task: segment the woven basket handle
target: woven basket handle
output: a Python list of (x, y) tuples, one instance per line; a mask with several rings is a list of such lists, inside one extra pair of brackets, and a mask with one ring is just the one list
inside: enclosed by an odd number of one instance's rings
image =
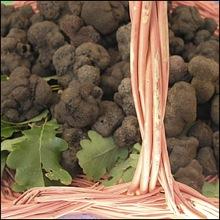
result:
[[(142, 137), (142, 147), (138, 163), (130, 188), (130, 193), (142, 194), (151, 192), (156, 189), (158, 181), (164, 189), (168, 205), (173, 212), (179, 215), (177, 204), (178, 200), (185, 212), (190, 212), (192, 216), (205, 217), (197, 209), (187, 205), (181, 193), (178, 184), (175, 182), (171, 172), (167, 148), (166, 144), (165, 131), (163, 122), (165, 113), (166, 101), (168, 89), (169, 67), (169, 49), (168, 30), (167, 1), (130, 1), (129, 6), (132, 26), (131, 30), (130, 61), (132, 92), (133, 96), (141, 133)], [(188, 1), (175, 1), (173, 6), (182, 5), (190, 5), (198, 8), (202, 16), (214, 18), (219, 24), (218, 9), (218, 4), (212, 2)]]

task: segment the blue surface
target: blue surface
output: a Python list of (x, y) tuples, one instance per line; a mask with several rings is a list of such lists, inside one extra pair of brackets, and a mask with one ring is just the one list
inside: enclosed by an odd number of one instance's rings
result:
[(77, 214), (68, 214), (60, 217), (57, 219), (102, 219), (99, 217), (94, 215), (83, 213), (79, 214), (81, 213)]

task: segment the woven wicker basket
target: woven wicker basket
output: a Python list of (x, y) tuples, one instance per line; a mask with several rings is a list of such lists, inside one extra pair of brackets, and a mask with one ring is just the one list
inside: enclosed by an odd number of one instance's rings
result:
[[(116, 186), (104, 188), (101, 184), (88, 181), (84, 176), (80, 176), (73, 180), (71, 187), (39, 187), (31, 189), (22, 194), (14, 193), (10, 188), (14, 174), (10, 171), (6, 169), (1, 185), (1, 205), (2, 203), (1, 216), (2, 219), (42, 219), (59, 218), (64, 215), (69, 214), (88, 213), (95, 218), (110, 218), (117, 219), (121, 218), (132, 219), (130, 218), (140, 219), (193, 218), (218, 218), (219, 208), (218, 210), (219, 199), (209, 199), (186, 186), (173, 180), (169, 166), (165, 168), (170, 175), (169, 186), (172, 190), (173, 195), (173, 199), (170, 199), (168, 190), (161, 180), (162, 174), (158, 175), (158, 180), (157, 187), (149, 193), (132, 195), (127, 193), (130, 183), (120, 184)], [(205, 2), (197, 1), (193, 2), (185, 1), (174, 1), (172, 6), (194, 4), (199, 9), (202, 16), (208, 16), (214, 18), (219, 25), (218, 4), (211, 2)], [(24, 4), (30, 4), (36, 12), (37, 10), (35, 1), (15, 1), (13, 6), (18, 7)], [(166, 50), (166, 56), (169, 56), (167, 52), (168, 47), (167, 43), (168, 36), (163, 36), (165, 41), (164, 43)], [(165, 67), (168, 68), (168, 57), (165, 57)], [(135, 6), (135, 2), (130, 2), (130, 9)], [(135, 9), (131, 14), (132, 19), (135, 15)], [(165, 148), (165, 154), (168, 158), (167, 150)], [(131, 44), (131, 55), (133, 53)], [(133, 59), (131, 56), (131, 66)], [(163, 27), (167, 30), (169, 27)], [(167, 15), (163, 18), (167, 19)], [(189, 190), (192, 193), (188, 194)], [(134, 24), (132, 24), (134, 29)]]

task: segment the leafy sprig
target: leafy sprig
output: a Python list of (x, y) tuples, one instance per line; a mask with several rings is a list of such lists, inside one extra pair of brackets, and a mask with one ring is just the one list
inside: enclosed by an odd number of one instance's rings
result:
[(106, 186), (111, 186), (117, 184), (121, 182), (129, 182), (132, 180), (137, 164), (140, 152), (141, 146), (138, 142), (137, 145), (136, 143), (132, 149), (132, 151), (129, 156), (129, 157), (124, 160), (118, 160), (118, 161), (113, 168), (109, 173), (109, 177), (108, 179), (103, 181), (102, 183)]
[(10, 168), (16, 170), (15, 178), (15, 182), (13, 186), (13, 191), (23, 191), (35, 187), (45, 186), (45, 181), (44, 174), (49, 180), (56, 181), (60, 181), (63, 185), (68, 185), (71, 183), (72, 179), (70, 175), (67, 171), (63, 169), (59, 163), (60, 159), (60, 154), (68, 148), (67, 143), (63, 139), (56, 137), (57, 131), (59, 127), (55, 120), (47, 121), (46, 119), (43, 124), (39, 126), (33, 125), (31, 129), (22, 131), (23, 136), (13, 139), (9, 139), (2, 142), (1, 147), (1, 151), (8, 151), (9, 154), (6, 160), (6, 165)]
[(79, 164), (89, 179), (97, 181), (98, 180), (104, 175), (110, 171), (115, 164), (118, 158), (121, 156), (127, 155), (126, 149), (123, 150), (116, 146), (112, 137), (103, 138), (101, 135), (94, 131), (90, 130), (88, 134), (89, 139), (85, 139), (80, 142), (82, 149), (77, 153), (77, 157), (79, 161)]

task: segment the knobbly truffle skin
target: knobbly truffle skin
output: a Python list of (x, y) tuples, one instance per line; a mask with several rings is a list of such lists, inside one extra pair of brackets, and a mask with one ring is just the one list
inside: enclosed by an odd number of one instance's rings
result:
[(191, 75), (193, 78), (191, 82), (196, 91), (196, 94), (198, 103), (204, 103), (210, 100), (210, 99), (213, 95), (215, 91), (215, 82), (218, 80), (219, 76), (219, 67), (218, 63), (211, 59), (207, 58), (203, 56), (197, 56), (190, 60), (190, 61), (188, 65), (188, 70)]
[(205, 181), (205, 179), (203, 175), (203, 171), (202, 167), (197, 160), (193, 159), (190, 164), (185, 167), (181, 168), (176, 172), (174, 176), (176, 180), (187, 185), (200, 192), (202, 191), (202, 187)]
[(184, 48), (184, 41), (179, 37), (177, 37), (173, 36), (175, 37), (170, 37), (169, 45), (170, 49), (170, 54), (173, 55), (179, 55), (183, 52)]
[(114, 101), (122, 108), (124, 112), (127, 116), (130, 115), (136, 115), (136, 111), (135, 109), (134, 102), (131, 89), (131, 82), (130, 78), (124, 78), (121, 82), (118, 88), (118, 92), (114, 94)]
[(174, 84), (172, 88), (168, 91), (168, 96), (166, 109), (165, 120), (164, 119), (166, 133), (167, 137), (176, 137), (180, 135), (186, 125), (191, 123), (195, 121), (196, 119), (197, 106), (195, 90), (189, 83), (183, 82), (182, 81)]
[(172, 173), (175, 173), (180, 167), (184, 167), (189, 164), (192, 160), (196, 158), (197, 148), (198, 150), (199, 143), (197, 139), (193, 137), (182, 137), (180, 138), (168, 138), (167, 141), (168, 149), (170, 153), (170, 155), (169, 155)]
[(184, 48), (181, 54), (181, 55), (185, 61), (185, 62), (189, 62), (192, 58), (194, 55), (196, 48), (197, 48), (196, 45), (191, 42), (186, 43), (184, 44)]
[(212, 120), (215, 124), (219, 126), (219, 95), (215, 95), (217, 96), (214, 96), (211, 104), (211, 116)]
[(110, 62), (110, 57), (106, 49), (100, 45), (90, 42), (89, 42), (81, 44), (78, 48), (77, 46), (75, 53), (76, 54), (75, 69), (77, 69), (82, 66), (86, 64), (90, 65), (93, 64), (93, 65), (98, 67), (102, 70), (106, 69), (109, 66)]
[[(61, 32), (60, 34), (58, 26), (54, 23), (50, 21), (43, 21), (34, 24), (29, 28), (28, 33), (27, 32), (29, 42), (34, 46), (38, 47), (39, 48), (47, 47), (62, 46), (62, 44), (58, 45), (55, 43), (64, 43), (64, 40), (63, 35), (61, 38)], [(61, 42), (57, 42), (55, 41), (59, 39)], [(59, 38), (60, 35), (60, 39)]]
[(203, 171), (204, 175), (208, 176), (209, 175), (216, 175), (217, 173), (216, 161), (215, 160), (214, 153), (211, 147), (204, 147), (199, 150), (197, 158), (199, 162), (202, 166), (203, 167)]
[(195, 32), (201, 27), (202, 27), (203, 23), (204, 23), (196, 7), (179, 6), (175, 8), (172, 13), (171, 25), (171, 29), (172, 29), (176, 36), (180, 36), (181, 37), (185, 40), (187, 41), (191, 40), (194, 36)]
[(104, 92), (104, 95), (107, 97), (113, 97), (114, 93), (118, 91), (118, 87), (120, 84), (123, 78), (131, 76), (130, 75), (130, 67), (128, 62), (123, 61), (118, 63), (117, 63), (107, 69), (104, 74), (101, 75), (101, 86)]
[(178, 81), (180, 81), (186, 76), (187, 72), (187, 64), (186, 64), (181, 56), (174, 55), (170, 57), (170, 67), (169, 84), (171, 85)]
[(213, 144), (214, 154), (217, 162), (217, 166), (219, 170), (219, 131), (217, 131), (213, 133)]
[(118, 44), (118, 48), (121, 55), (122, 59), (126, 61), (127, 59), (129, 62), (130, 58), (130, 37), (131, 27), (131, 23), (128, 24), (123, 26), (122, 26), (117, 30), (116, 37)]
[(205, 18), (204, 21), (203, 28), (207, 30), (212, 34), (213, 34), (216, 29), (217, 29), (218, 25), (214, 19), (210, 18)]
[(92, 129), (93, 129), (99, 133), (104, 137), (110, 136), (115, 130), (122, 122), (124, 117), (123, 113), (119, 106), (115, 103), (111, 101), (102, 101), (100, 105), (100, 115), (97, 119), (95, 123), (93, 124)]
[(79, 81), (80, 82), (82, 83), (87, 81), (93, 84), (98, 86), (100, 82), (100, 69), (91, 65), (85, 65), (81, 67), (76, 71), (76, 76)]
[(133, 146), (134, 144), (139, 142), (141, 138), (140, 139), (140, 134), (139, 130), (138, 121), (136, 117), (134, 116), (128, 116), (126, 117), (125, 117), (122, 123), (122, 126), (117, 129), (114, 133), (113, 137), (115, 142), (117, 146), (122, 147), (126, 147)]
[(89, 25), (88, 26), (84, 26), (81, 28), (79, 30), (74, 36), (71, 40), (71, 44), (72, 44), (77, 47), (78, 46), (82, 44), (83, 43), (90, 42), (94, 43), (98, 43), (99, 42), (101, 37), (99, 33), (92, 27), (94, 26)]
[(5, 37), (8, 33), (10, 28), (10, 22), (9, 18), (10, 14), (12, 14), (14, 11), (15, 10), (13, 6), (5, 5), (1, 3), (1, 37)]
[(79, 16), (81, 13), (82, 6), (83, 2), (81, 1), (68, 1), (68, 5), (69, 9), (73, 15), (75, 15)]
[(68, 15), (63, 16), (59, 21), (59, 26), (62, 31), (70, 40), (71, 44), (75, 46), (76, 47), (80, 46), (83, 43), (89, 42), (98, 43), (100, 40), (100, 34), (90, 25), (86, 26), (82, 26), (84, 25), (83, 21), (79, 16), (67, 14)]
[[(109, 34), (111, 33), (118, 28), (119, 24), (119, 22), (123, 20), (125, 15), (125, 11), (123, 6), (119, 1), (115, 2), (111, 1), (103, 1), (101, 5), (99, 1), (85, 1), (82, 7), (81, 16), (87, 25), (92, 25), (96, 29), (102, 34)], [(97, 15), (98, 12), (98, 17)]]
[(80, 81), (85, 80), (98, 85), (100, 81), (100, 69), (104, 69), (109, 65), (110, 59), (107, 51), (101, 46), (97, 44), (93, 43), (84, 43), (75, 49), (75, 47), (69, 44), (67, 44), (61, 47), (54, 53), (53, 58), (53, 63), (55, 67), (58, 76), (58, 80), (61, 85), (66, 88), (72, 79), (77, 79)]
[(77, 80), (72, 80), (69, 84), (67, 88), (62, 92), (61, 97), (59, 103), (55, 105), (54, 110), (54, 117), (57, 119), (58, 123), (67, 124), (71, 127), (82, 128), (87, 126), (91, 126), (96, 120), (100, 112), (99, 107), (99, 103), (101, 99), (102, 95), (102, 89), (92, 84), (87, 82), (81, 83)]
[(57, 50), (56, 51), (53, 56), (53, 64), (56, 70), (57, 75), (60, 76), (66, 74), (70, 74), (73, 72), (73, 68), (75, 59), (75, 47), (71, 45), (68, 44), (61, 47)]
[(205, 123), (201, 121), (196, 121), (196, 122), (190, 129), (188, 133), (189, 136), (192, 136), (198, 139), (200, 148), (201, 147), (212, 146), (212, 137), (213, 133), (210, 127)]
[(29, 29), (27, 33), (28, 39), (32, 46), (38, 49), (38, 51), (39, 55), (32, 68), (32, 72), (35, 74), (40, 75), (46, 75), (47, 72), (52, 72), (53, 69), (52, 60), (53, 55), (57, 49), (65, 44), (65, 40), (64, 37), (59, 30), (58, 26), (54, 23), (50, 21), (41, 21), (43, 22), (38, 22), (32, 25)]
[(190, 56), (189, 59), (191, 59), (195, 56), (204, 56), (210, 59), (212, 59), (216, 62), (219, 63), (219, 39), (218, 41), (211, 39), (206, 41), (205, 41), (199, 44), (194, 50)]
[(30, 19), (34, 13), (31, 6), (27, 5), (24, 6), (19, 8), (15, 8), (12, 6), (1, 4), (1, 36), (4, 37), (5, 37), (12, 28), (16, 28), (24, 30), (27, 30), (31, 24)]
[(53, 64), (55, 68), (56, 72), (56, 73), (58, 76), (58, 83), (64, 87), (65, 88), (67, 87), (70, 82), (74, 77), (73, 78), (74, 73), (73, 71), (74, 67), (75, 55), (75, 47), (71, 45), (67, 44), (61, 47), (57, 50), (55, 52), (52, 59), (53, 59)]
[(44, 17), (45, 19), (50, 20), (54, 20), (58, 18), (60, 14), (60, 9), (58, 1), (37, 1), (37, 6), (40, 12)]
[(80, 168), (78, 164), (78, 158), (76, 157), (76, 153), (81, 149), (80, 142), (86, 136), (82, 130), (78, 128), (76, 128), (64, 127), (62, 133), (62, 138), (68, 143), (69, 147), (66, 151), (62, 152), (61, 161), (62, 166), (70, 173), (72, 177), (74, 177), (80, 172)]
[(21, 29), (16, 28), (12, 28), (6, 37), (1, 38), (1, 74), (10, 75), (11, 72), (18, 67), (23, 66), (30, 68), (33, 57), (32, 54), (32, 50), (30, 45), (27, 41), (27, 36), (25, 31)]
[(32, 75), (29, 70), (25, 67), (18, 67), (12, 72), (8, 81), (1, 82), (1, 114), (3, 118), (7, 121), (14, 122), (21, 122), (32, 118), (40, 113), (45, 109), (51, 105), (52, 92), (50, 87), (45, 80), (36, 75)]
[(194, 42), (197, 46), (198, 45), (203, 42), (208, 40), (211, 36), (210, 32), (206, 30), (199, 30), (196, 34), (194, 38)]
[(60, 28), (66, 36), (67, 36), (71, 39), (72, 38), (74, 38), (76, 32), (80, 30), (79, 29), (83, 26), (83, 21), (79, 16), (67, 14), (68, 15), (64, 15), (59, 21), (59, 26)]
[(30, 19), (32, 24), (34, 24), (38, 22), (42, 22), (44, 20), (43, 16), (38, 13), (36, 13), (30, 18), (32, 19)]

